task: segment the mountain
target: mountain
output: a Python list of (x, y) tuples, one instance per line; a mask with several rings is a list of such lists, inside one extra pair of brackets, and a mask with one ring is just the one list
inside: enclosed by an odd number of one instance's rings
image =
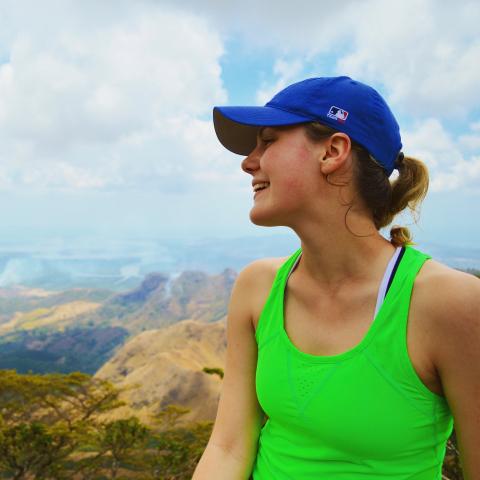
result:
[(224, 368), (226, 350), (226, 317), (212, 323), (207, 323), (197, 320), (187, 319), (161, 329), (142, 332), (130, 340), (96, 373), (96, 377), (107, 379), (119, 387), (128, 389), (120, 397), (129, 404), (112, 414), (116, 417), (134, 414), (147, 423), (151, 423), (151, 415), (170, 404), (177, 404), (192, 410), (183, 417), (183, 421), (214, 420), (221, 387), (221, 379), (216, 375), (208, 374), (202, 371), (204, 367), (215, 368)]
[(104, 325), (117, 326), (127, 329), (130, 333), (135, 334), (145, 330), (155, 329), (170, 325), (186, 319), (192, 319), (204, 322), (214, 322), (222, 318), (226, 315), (231, 290), (237, 274), (234, 270), (228, 268), (219, 274), (210, 275), (200, 271), (186, 271), (176, 276), (168, 276), (161, 273), (152, 273), (147, 275), (139, 287), (124, 293), (115, 294), (104, 302), (102, 306), (94, 311), (79, 315), (76, 319), (76, 324)]
[(218, 321), (226, 315), (230, 293), (237, 274), (231, 269), (226, 269), (219, 274), (213, 275), (197, 271), (187, 271), (175, 276), (168, 276), (162, 273), (152, 273), (146, 276), (140, 285), (126, 292), (114, 293), (105, 290), (87, 289), (75, 289), (59, 292), (22, 288), (0, 289), (0, 368), (12, 368), (22, 372), (31, 371), (36, 373), (80, 371), (93, 374), (127, 339), (143, 331), (165, 327), (186, 319), (207, 323)]

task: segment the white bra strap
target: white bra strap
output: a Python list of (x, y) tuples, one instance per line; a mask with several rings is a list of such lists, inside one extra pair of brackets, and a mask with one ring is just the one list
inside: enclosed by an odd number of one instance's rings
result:
[(299, 262), (303, 252), (300, 252), (300, 253), (293, 265), (287, 277), (287, 280), (293, 272), (296, 267), (297, 266)]
[(378, 292), (376, 305), (375, 312), (375, 316), (376, 316), (381, 307), (386, 294), (387, 287), (393, 270), (396, 262), (401, 251), (403, 247), (397, 247), (394, 253), (387, 266), (381, 283)]

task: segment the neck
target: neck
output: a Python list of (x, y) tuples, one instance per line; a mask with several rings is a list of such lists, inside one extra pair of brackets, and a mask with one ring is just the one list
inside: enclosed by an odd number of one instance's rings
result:
[(394, 252), (396, 248), (378, 232), (372, 222), (357, 217), (355, 221), (348, 221), (351, 232), (347, 229), (344, 223), (335, 225), (318, 225), (312, 222), (308, 223), (302, 222), (302, 229), (293, 228), (301, 240), (302, 258), (298, 267), (309, 280), (327, 290), (334, 291), (355, 283), (378, 279), (382, 274)]

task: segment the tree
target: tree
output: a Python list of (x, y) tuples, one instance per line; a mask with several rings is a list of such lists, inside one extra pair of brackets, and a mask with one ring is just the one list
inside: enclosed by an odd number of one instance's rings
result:
[(117, 398), (120, 392), (105, 380), (95, 379), (88, 375), (79, 373), (38, 375), (21, 375), (12, 370), (0, 371), (0, 470), (16, 479), (37, 478), (68, 478), (63, 470), (66, 461), (81, 445), (88, 444), (97, 428), (99, 415), (124, 404)]
[(172, 429), (177, 423), (180, 418), (187, 413), (190, 412), (190, 409), (177, 405), (171, 404), (168, 405), (151, 416), (153, 422), (157, 425), (157, 429), (163, 431)]
[(213, 422), (208, 421), (188, 425), (184, 427), (175, 427), (157, 432), (153, 435), (152, 450), (146, 453), (144, 457), (145, 464), (149, 465), (150, 474), (154, 479), (169, 480), (190, 480), (194, 470), (205, 448), (211, 433)]
[(53, 474), (56, 469), (57, 460), (64, 457), (70, 453), (70, 437), (68, 431), (57, 426), (52, 428), (38, 422), (25, 423), (1, 429), (0, 438), (0, 469), (11, 475), (14, 480), (26, 479), (31, 473), (37, 477), (47, 474)]
[(111, 456), (110, 468), (111, 478), (113, 479), (117, 478), (118, 469), (122, 463), (126, 463), (141, 466), (137, 460), (136, 450), (143, 448), (146, 444), (149, 438), (149, 432), (148, 428), (141, 424), (137, 417), (133, 416), (127, 419), (114, 420), (103, 425), (99, 433), (98, 444), (99, 452), (103, 455), (107, 453)]

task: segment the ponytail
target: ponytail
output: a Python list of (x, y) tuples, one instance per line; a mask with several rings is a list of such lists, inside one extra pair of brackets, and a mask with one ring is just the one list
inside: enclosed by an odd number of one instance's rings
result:
[[(425, 197), (428, 190), (429, 182), (428, 170), (425, 164), (421, 161), (415, 158), (406, 156), (397, 166), (399, 173), (398, 177), (391, 183), (391, 196), (389, 208), (381, 222), (380, 227), (386, 226), (390, 224), (396, 214), (407, 208), (411, 210), (415, 222), (418, 222), (420, 204)], [(408, 228), (396, 225), (390, 229), (390, 240), (393, 245), (397, 246), (413, 244), (412, 237)]]
[[(355, 147), (354, 150), (357, 154), (356, 181), (359, 194), (373, 214), (375, 226), (378, 230), (391, 224), (395, 216), (407, 208), (411, 211), (414, 221), (418, 222), (420, 205), (428, 190), (429, 182), (429, 176), (427, 167), (423, 162), (415, 158), (402, 155), (396, 165), (398, 176), (392, 182), (388, 178), (384, 170), (369, 154), (363, 147)], [(414, 245), (410, 231), (406, 226), (394, 225), (390, 230), (390, 242), (395, 246)]]

